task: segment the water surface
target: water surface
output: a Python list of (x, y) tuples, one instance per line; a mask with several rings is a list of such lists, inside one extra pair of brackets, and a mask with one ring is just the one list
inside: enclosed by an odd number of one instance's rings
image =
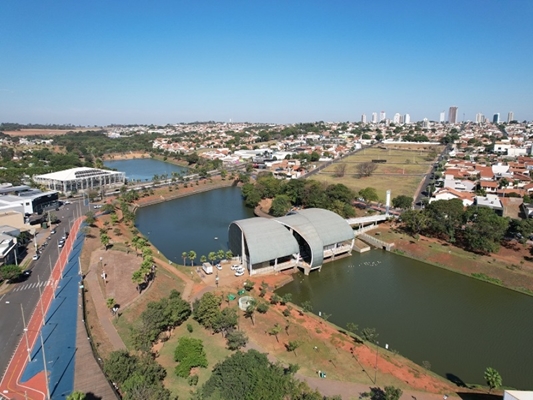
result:
[(160, 176), (167, 173), (168, 178), (172, 178), (172, 172), (184, 174), (187, 173), (188, 169), (177, 165), (150, 158), (144, 159), (114, 160), (104, 161), (104, 165), (109, 168), (112, 168), (125, 173), (128, 180), (133, 181), (139, 181), (144, 182), (153, 180), (154, 175)]

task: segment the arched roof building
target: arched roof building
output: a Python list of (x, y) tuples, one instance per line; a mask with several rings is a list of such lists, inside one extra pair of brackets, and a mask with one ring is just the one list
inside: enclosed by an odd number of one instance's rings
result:
[(312, 208), (294, 212), (284, 217), (269, 219), (259, 217), (234, 221), (229, 226), (229, 246), (232, 253), (241, 257), (243, 263), (251, 274), (277, 271), (297, 266), (303, 268), (306, 273), (315, 269), (320, 269), (325, 261), (331, 260), (342, 254), (350, 253), (353, 247), (354, 233), (350, 225), (341, 217), (335, 213), (324, 209)]

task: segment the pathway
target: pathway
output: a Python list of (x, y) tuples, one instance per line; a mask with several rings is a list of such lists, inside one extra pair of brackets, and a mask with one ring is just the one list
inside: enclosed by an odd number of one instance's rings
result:
[(98, 262), (90, 264), (89, 270), (85, 278), (85, 284), (90, 295), (93, 300), (99, 322), (105, 332), (114, 349), (116, 350), (127, 349), (122, 339), (119, 335), (111, 320), (112, 316), (110, 311), (107, 306), (104, 293), (102, 291), (98, 281), (99, 277), (97, 272)]

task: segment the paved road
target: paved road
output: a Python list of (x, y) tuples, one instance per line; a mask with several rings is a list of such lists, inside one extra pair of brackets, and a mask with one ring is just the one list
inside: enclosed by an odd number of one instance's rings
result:
[[(39, 289), (43, 290), (48, 285), (55, 284), (50, 280), (50, 263), (52, 267), (57, 261), (60, 249), (56, 246), (58, 241), (64, 233), (69, 231), (74, 217), (87, 212), (89, 208), (80, 202), (74, 202), (71, 204), (62, 206), (59, 211), (53, 211), (61, 221), (57, 226), (55, 234), (50, 235), (50, 229), (43, 229), (37, 235), (37, 241), (39, 245), (43, 243), (47, 237), (51, 236), (49, 243), (42, 251), (41, 256), (38, 261), (31, 261), (29, 268), (32, 274), (24, 281), (12, 284), (9, 292), (0, 296), (0, 379), (4, 374), (23, 333), (23, 327), (22, 312), (27, 324), (38, 303), (39, 297)], [(35, 252), (34, 245), (29, 243), (26, 258), (31, 258)]]

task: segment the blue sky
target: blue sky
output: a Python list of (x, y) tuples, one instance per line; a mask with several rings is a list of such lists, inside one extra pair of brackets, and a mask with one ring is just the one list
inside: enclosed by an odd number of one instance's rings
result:
[(499, 111), (505, 120), (509, 110), (520, 120), (533, 120), (533, 0), (471, 0), (343, 1), (237, 0), (139, 1), (5, 0), (0, 2), (0, 121), (26, 123), (69, 123), (87, 125), (104, 125), (114, 123), (169, 123), (214, 120), (259, 122), (358, 121), (362, 113), (385, 111), (390, 118), (395, 113), (409, 113), (414, 120), (437, 120), (440, 112), (454, 105), (459, 107), (459, 117), (472, 120), (479, 111), (489, 116)]

